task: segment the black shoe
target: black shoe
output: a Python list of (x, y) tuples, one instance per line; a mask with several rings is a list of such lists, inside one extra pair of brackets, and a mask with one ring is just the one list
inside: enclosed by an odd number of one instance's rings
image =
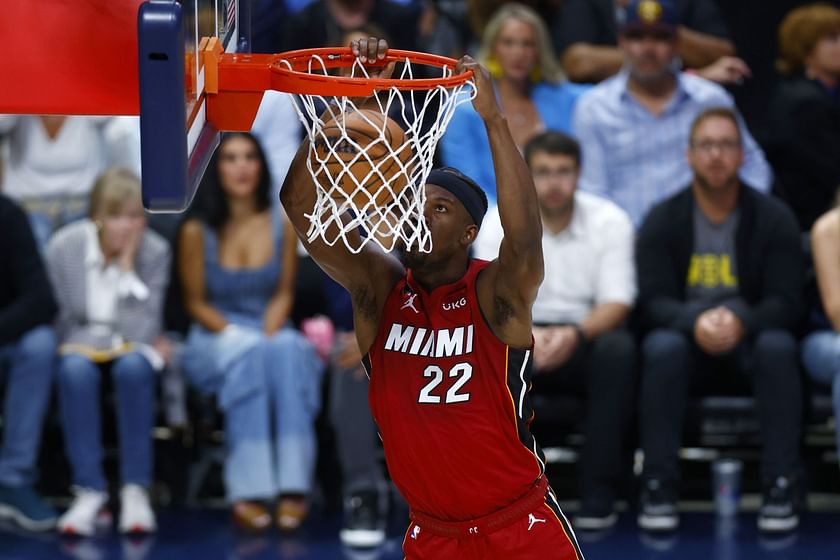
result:
[(767, 533), (779, 533), (792, 531), (798, 527), (799, 521), (799, 491), (798, 486), (793, 478), (780, 476), (765, 486), (763, 494), (763, 501), (758, 513), (758, 530)]
[(583, 531), (599, 531), (608, 529), (616, 524), (618, 517), (611, 502), (607, 500), (584, 499), (580, 510), (574, 518), (573, 525), (575, 529)]
[(340, 538), (343, 544), (349, 547), (370, 548), (380, 546), (385, 540), (385, 521), (380, 502), (379, 493), (374, 489), (353, 494), (345, 500), (345, 523), (340, 532)]
[(679, 517), (677, 503), (677, 496), (674, 485), (658, 479), (649, 479), (645, 483), (641, 498), (640, 511), (638, 518), (638, 524), (641, 529), (654, 532), (676, 530), (679, 524)]

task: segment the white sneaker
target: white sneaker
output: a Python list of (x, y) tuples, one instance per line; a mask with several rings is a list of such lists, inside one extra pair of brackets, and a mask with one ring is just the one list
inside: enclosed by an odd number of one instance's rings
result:
[(147, 491), (141, 486), (134, 484), (126, 484), (121, 490), (120, 496), (121, 506), (119, 528), (122, 533), (151, 533), (156, 531), (156, 522), (154, 513), (151, 507)]
[(57, 526), (60, 533), (67, 535), (75, 535), (88, 537), (93, 536), (97, 528), (110, 524), (110, 513), (105, 509), (108, 499), (107, 492), (83, 488), (74, 488), (75, 497), (69, 509), (59, 518)]

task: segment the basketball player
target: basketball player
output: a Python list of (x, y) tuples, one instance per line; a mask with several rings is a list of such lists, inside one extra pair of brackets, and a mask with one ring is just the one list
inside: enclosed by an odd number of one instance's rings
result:
[[(490, 262), (469, 259), (468, 254), (487, 208), (486, 196), (473, 181), (451, 168), (433, 170), (427, 181), (425, 217), (433, 239), (432, 253), (407, 252), (402, 261), (369, 245), (357, 256), (338, 243), (331, 247), (319, 240), (305, 242), (309, 222), (303, 215), (314, 208), (316, 193), (306, 162), (308, 141), (303, 141), (281, 192), (281, 201), (314, 260), (352, 295), (356, 336), (370, 378), (369, 403), (382, 438), (390, 475), (411, 508), (411, 521), (403, 545), (407, 560), (551, 559), (578, 560), (582, 557), (574, 536), (546, 480), (543, 455), (529, 431), (532, 411), (528, 395), (533, 347), (531, 309), (543, 276), (540, 217), (531, 173), (518, 152), (498, 104), (487, 71), (469, 57), (462, 58), (455, 73), (473, 69), (478, 93), (472, 104), (485, 123), (496, 170), (499, 209), (505, 234), (498, 259)], [(364, 62), (383, 58), (388, 47), (384, 41), (371, 38), (351, 42), (352, 51)]]

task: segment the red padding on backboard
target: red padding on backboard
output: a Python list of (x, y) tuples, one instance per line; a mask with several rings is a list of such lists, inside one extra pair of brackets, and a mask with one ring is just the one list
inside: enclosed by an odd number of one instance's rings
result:
[(137, 9), (144, 0), (0, 0), (0, 37), (5, 47), (0, 62), (0, 113), (48, 114), (135, 115), (139, 113), (137, 43)]

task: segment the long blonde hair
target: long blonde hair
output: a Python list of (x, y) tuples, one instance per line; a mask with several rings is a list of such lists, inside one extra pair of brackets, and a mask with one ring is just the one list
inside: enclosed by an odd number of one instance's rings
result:
[(532, 77), (532, 81), (544, 81), (555, 83), (562, 81), (565, 77), (554, 53), (546, 24), (534, 10), (522, 4), (513, 2), (505, 4), (498, 9), (485, 27), (480, 48), (478, 54), (478, 61), (487, 67), (496, 78), (501, 70), (492, 53), (504, 23), (511, 19), (515, 19), (530, 25), (534, 32), (538, 51), (538, 62)]

